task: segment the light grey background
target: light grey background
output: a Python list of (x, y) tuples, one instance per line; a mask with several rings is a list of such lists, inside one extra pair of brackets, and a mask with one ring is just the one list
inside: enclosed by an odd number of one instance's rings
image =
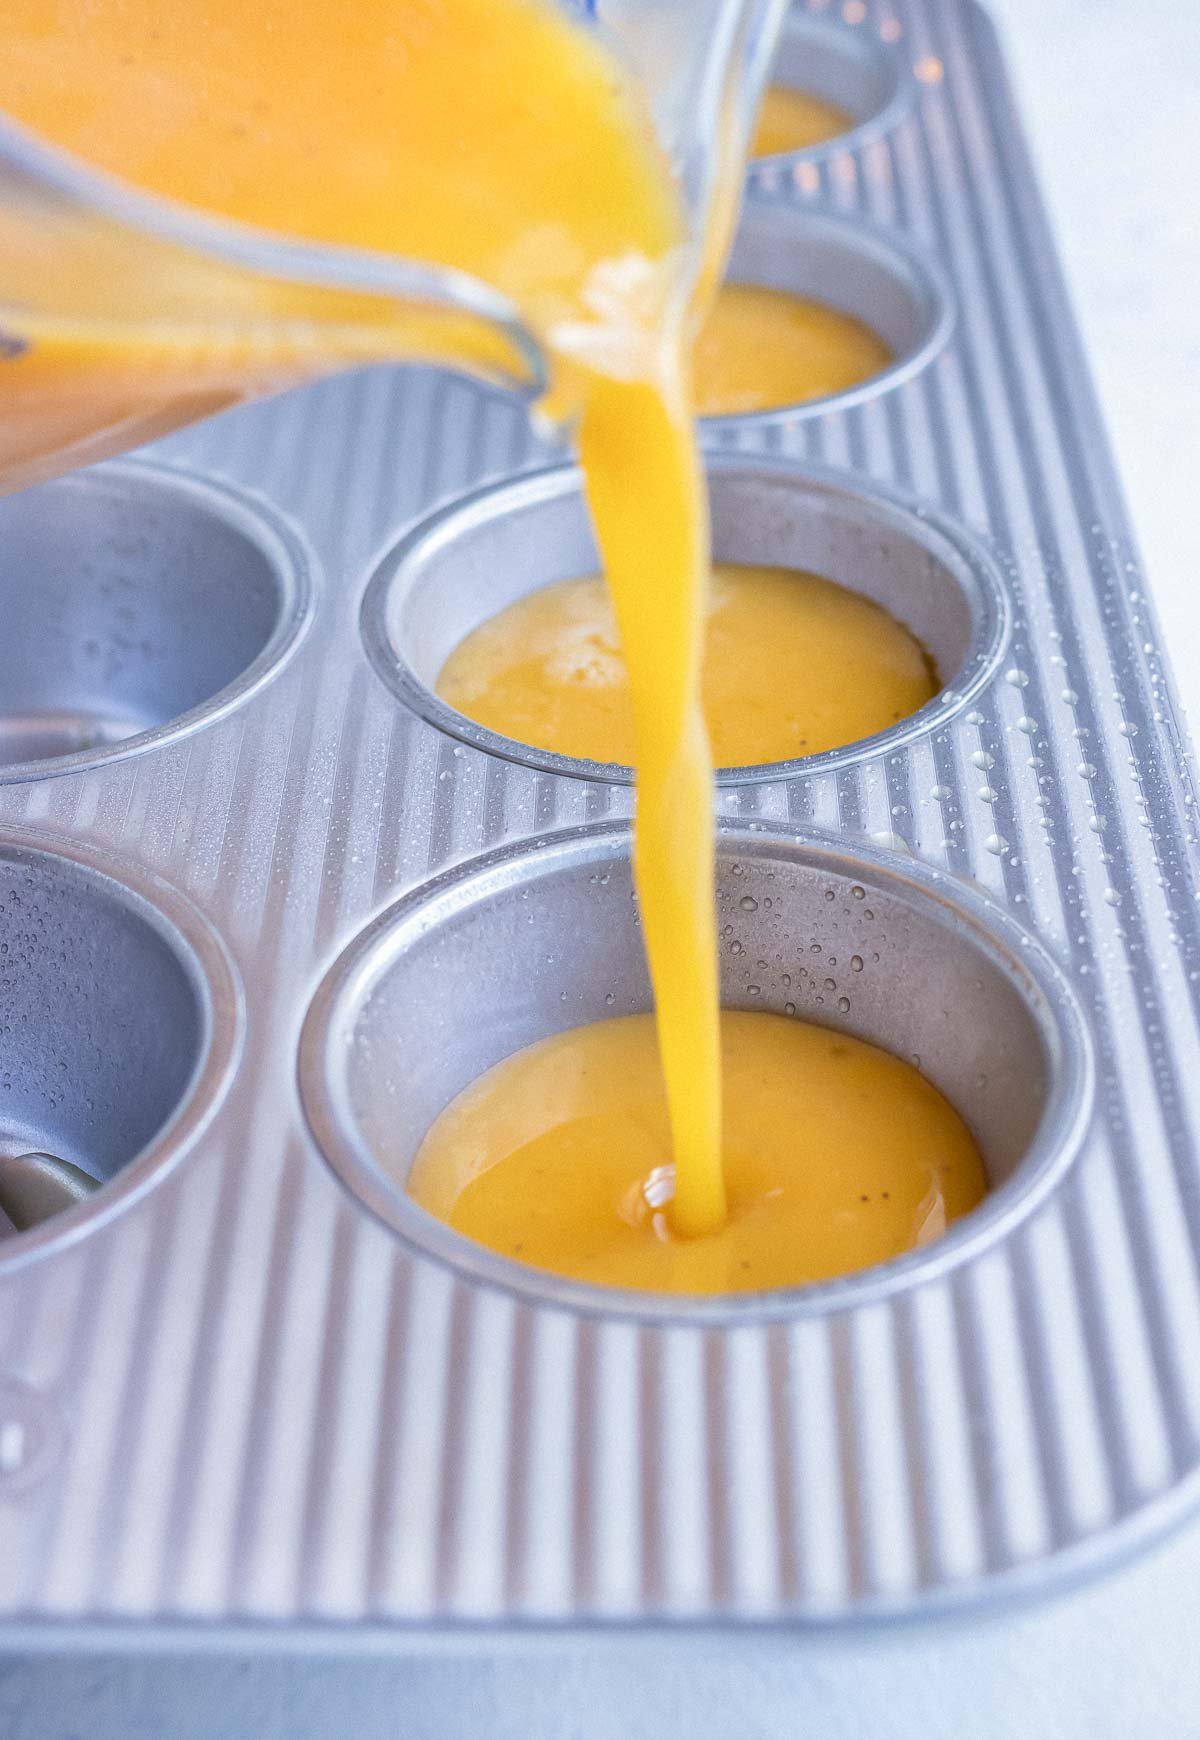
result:
[[(487, 1736), (489, 1740), (646, 1740), (686, 1733), (688, 1740), (808, 1740), (1083, 1740), (1196, 1740), (1200, 1733), (1200, 1526), (1194, 1525), (1147, 1559), (1058, 1604), (932, 1631), (915, 1629), (874, 1637), (663, 1645), (621, 1642), (502, 1656), (373, 1661), (353, 1658), (0, 1660), (0, 1740), (321, 1740)], [(1195, 0), (991, 0), (1001, 25), (1185, 707), (1200, 718), (1200, 412), (1200, 199), (1194, 183), (1200, 155), (1200, 4)]]

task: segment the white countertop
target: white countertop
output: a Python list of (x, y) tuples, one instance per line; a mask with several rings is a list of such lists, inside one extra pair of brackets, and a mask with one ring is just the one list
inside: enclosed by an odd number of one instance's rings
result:
[[(935, 1630), (908, 1629), (885, 1636), (666, 1646), (613, 1642), (593, 1650), (574, 1644), (555, 1654), (381, 1662), (349, 1659), (0, 1661), (0, 1735), (9, 1740), (269, 1740), (426, 1740), (488, 1739), (639, 1740), (686, 1733), (689, 1739), (938, 1740), (1141, 1740), (1195, 1740), (1200, 1731), (1200, 1525), (1194, 1525), (1144, 1561), (1056, 1604)], [(1200, 207), (1193, 166), (1200, 161), (1200, 3), (1196, 0), (991, 0), (1001, 26), (1184, 705), (1200, 721)]]
[(1200, 718), (1200, 490), (1200, 201), (1195, 166), (1200, 160), (1200, 7), (1195, 0), (990, 0), (990, 11), (1000, 26), (1014, 83), (1107, 422), (1181, 696), (1192, 720)]

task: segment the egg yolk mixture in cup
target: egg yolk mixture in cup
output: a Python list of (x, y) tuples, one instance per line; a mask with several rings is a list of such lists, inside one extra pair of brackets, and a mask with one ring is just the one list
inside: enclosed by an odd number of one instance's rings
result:
[[(694, 236), (641, 92), (597, 36), (547, 0), (227, 0), (5, 0), (0, 111), (125, 184), (255, 230), (464, 272), (504, 297), (549, 363), (551, 410), (574, 425), (616, 630), (625, 735), (618, 746), (637, 771), (634, 871), (656, 1015), (564, 1034), (499, 1066), (446, 1111), (430, 1133), (410, 1183), (417, 1200), (473, 1237), (520, 1260), (609, 1283), (688, 1292), (787, 1285), (875, 1262), (933, 1237), (982, 1192), (980, 1160), (957, 1115), (911, 1067), (861, 1044), (778, 1016), (719, 1015), (711, 762), (702, 680), (705, 649), (749, 612), (769, 623), (800, 611), (810, 650), (788, 666), (789, 691), (812, 689), (785, 752), (867, 725), (849, 713), (824, 724), (814, 648), (834, 612), (859, 613), (847, 636), (896, 666), (882, 708), (893, 717), (927, 698), (925, 661), (893, 623), (816, 579), (721, 575), (710, 606), (705, 488), (692, 420), (820, 397), (877, 372), (889, 360), (878, 339), (847, 317), (767, 289), (732, 284), (721, 291), (693, 349), (696, 286), (719, 249)], [(388, 298), (315, 291), (198, 255), (151, 274), (137, 246), (93, 250), (81, 224), (76, 254), (31, 277), (2, 319), (0, 472), (25, 478), (179, 405), (222, 402), (364, 361), (431, 353)], [(720, 657), (709, 660), (711, 722), (731, 762), (764, 751), (756, 737), (737, 738)], [(494, 367), (485, 334), (444, 323), (434, 360)], [(725, 218), (736, 208), (727, 186), (710, 203)]]
[(757, 158), (798, 152), (826, 142), (850, 130), (854, 124), (854, 118), (847, 110), (816, 95), (785, 84), (771, 84), (765, 93), (760, 109), (752, 146), (752, 157)]
[[(708, 597), (702, 687), (704, 713), (714, 763), (729, 768), (791, 760), (862, 740), (908, 717), (931, 699), (939, 688), (931, 660), (916, 638), (878, 604), (819, 575), (772, 567), (716, 564)], [(562, 580), (529, 593), (471, 632), (446, 660), (435, 685), (440, 698), (477, 723), (520, 742), (568, 756), (629, 765), (635, 753), (627, 674), (612, 606), (599, 577)]]
[(652, 1017), (623, 1016), (556, 1034), (504, 1060), (459, 1095), (435, 1122), (416, 1158), (407, 1185), (416, 1202), (458, 1231), (498, 1253), (541, 1269), (601, 1285), (678, 1294), (727, 1294), (796, 1287), (881, 1262), (928, 1243), (981, 1200), (987, 1186), (980, 1154), (959, 1115), (916, 1068), (872, 1044), (794, 1017), (730, 1010), (722, 1012), (723, 1160), (728, 1208), (723, 1226), (701, 1238), (680, 1238), (672, 1232), (668, 1121)]

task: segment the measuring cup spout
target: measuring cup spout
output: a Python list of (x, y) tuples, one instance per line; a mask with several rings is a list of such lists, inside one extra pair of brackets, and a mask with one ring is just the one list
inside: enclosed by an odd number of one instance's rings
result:
[[(133, 446), (231, 404), (359, 364), (383, 360), (425, 360), (460, 367), (534, 400), (546, 393), (551, 375), (540, 344), (511, 301), (495, 288), (453, 268), (265, 232), (137, 190), (76, 159), (0, 116), (0, 494)], [(687, 214), (688, 257), (680, 288), (691, 293), (721, 269), (736, 213), (745, 142), (786, 0), (604, 0), (600, 7), (576, 6), (640, 84)]]

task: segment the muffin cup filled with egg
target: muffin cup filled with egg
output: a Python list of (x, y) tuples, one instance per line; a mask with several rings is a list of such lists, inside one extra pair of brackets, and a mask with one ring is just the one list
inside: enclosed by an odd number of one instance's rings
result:
[[(954, 1263), (1004, 1233), (1057, 1183), (1079, 1147), (1089, 1115), (1093, 1067), (1084, 1020), (1065, 979), (1040, 945), (982, 895), (933, 870), (776, 825), (726, 824), (717, 837), (717, 875), (730, 1203), (730, 1226), (709, 1240), (671, 1240), (654, 1219), (670, 1196), (669, 1161), (636, 1028), (652, 1008), (624, 823), (603, 822), (513, 846), (457, 867), (388, 910), (351, 944), (320, 987), (302, 1033), (300, 1072), (305, 1109), (319, 1146), (351, 1192), (408, 1240), (478, 1278), (572, 1305), (658, 1314), (816, 1308), (886, 1292)], [(499, 1217), (479, 1198), (490, 1168), (515, 1156), (526, 1175), (523, 1190), (499, 1192)], [(595, 1206), (610, 1199), (614, 1259)], [(631, 1132), (618, 1150), (607, 1143), (608, 1118)], [(881, 1085), (893, 1111), (878, 1119)]]
[[(1007, 626), (1003, 586), (986, 551), (947, 522), (888, 493), (865, 490), (834, 473), (759, 458), (711, 455), (707, 461), (714, 561), (705, 674), (705, 711), (720, 783), (728, 785), (815, 770), (941, 722), (979, 690), (1003, 649)], [(375, 668), (394, 693), (432, 723), (471, 745), (547, 771), (618, 783), (629, 782), (631, 740), (621, 650), (603, 584), (579, 472), (564, 465), (483, 489), (420, 523), (385, 556), (368, 585), (362, 612), (363, 637)], [(654, 550), (646, 550), (646, 585), (654, 585)]]
[(693, 343), (693, 392), (704, 444), (712, 446), (743, 436), (748, 429), (773, 428), (872, 399), (922, 370), (942, 348), (954, 326), (954, 302), (938, 268), (885, 231), (823, 211), (749, 192), (744, 204), (722, 283)]
[(857, 146), (867, 137), (884, 133), (901, 119), (911, 100), (911, 80), (896, 45), (895, 26), (876, 32), (851, 3), (840, 15), (812, 11), (796, 1), (790, 8), (779, 37), (752, 141), (751, 177), (772, 179), (787, 173), (795, 164)]

